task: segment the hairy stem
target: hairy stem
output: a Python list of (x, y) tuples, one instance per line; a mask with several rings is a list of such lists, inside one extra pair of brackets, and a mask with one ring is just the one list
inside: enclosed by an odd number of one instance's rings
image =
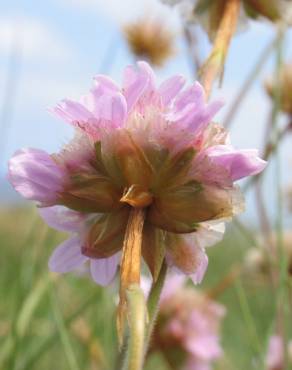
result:
[(141, 257), (142, 235), (145, 216), (145, 212), (144, 209), (136, 208), (132, 208), (130, 213), (126, 231), (123, 246), (123, 252), (121, 264), (120, 281), (120, 300), (118, 309), (117, 326), (119, 341), (122, 344), (124, 332), (124, 325), (127, 307), (127, 299), (126, 292), (129, 287), (136, 284), (139, 286), (140, 282), (141, 261)]
[(145, 338), (146, 314), (146, 305), (143, 290), (136, 284), (132, 284), (126, 291), (127, 313), (128, 320), (129, 324), (129, 333), (128, 340), (126, 357), (124, 363), (123, 370), (142, 370), (144, 359), (144, 342)]

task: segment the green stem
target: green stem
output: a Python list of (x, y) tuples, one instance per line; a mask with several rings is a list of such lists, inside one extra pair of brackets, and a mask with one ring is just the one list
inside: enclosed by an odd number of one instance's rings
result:
[(165, 261), (164, 261), (161, 268), (159, 275), (156, 281), (152, 285), (147, 304), (149, 321), (146, 332), (145, 343), (145, 356), (147, 353), (151, 337), (159, 310), (159, 301), (160, 297), (164, 284), (167, 272), (167, 266)]
[(144, 359), (144, 343), (145, 335), (146, 313), (146, 306), (144, 294), (142, 290), (139, 285), (133, 284), (128, 288), (126, 292), (127, 306), (127, 313), (129, 324), (129, 332), (126, 356), (122, 370), (142, 370)]
[(51, 300), (51, 304), (53, 311), (56, 324), (59, 335), (64, 351), (64, 353), (67, 359), (68, 367), (71, 370), (80, 370), (71, 341), (69, 337), (68, 329), (67, 329), (60, 309), (58, 305), (58, 301), (55, 293), (51, 288), (50, 296)]
[[(285, 369), (289, 369), (288, 342), (287, 326), (289, 325), (290, 315), (289, 309), (287, 284), (288, 278), (288, 263), (287, 256), (284, 249), (283, 236), (283, 206), (282, 199), (281, 176), (281, 157), (280, 148), (276, 146), (275, 151), (276, 162), (275, 169), (275, 174), (277, 193), (277, 210), (276, 227), (277, 245), (279, 260), (279, 281), (277, 297), (277, 330), (282, 337), (284, 345), (284, 363), (283, 365)], [(280, 25), (278, 32), (280, 36), (280, 41), (277, 48), (276, 59), (276, 69), (275, 73), (277, 81), (277, 86), (280, 86), (280, 74), (282, 69), (284, 60), (283, 56), (285, 36), (285, 28)], [(279, 130), (279, 122), (278, 118), (280, 110), (281, 100), (282, 99), (280, 87), (276, 91), (274, 102), (272, 127), (274, 136), (277, 137)]]
[(246, 324), (246, 326), (252, 347), (256, 354), (258, 354), (260, 360), (264, 363), (264, 361), (262, 357), (262, 349), (253, 316), (252, 315), (246, 295), (245, 291), (242, 285), (241, 279), (238, 279), (235, 285), (237, 295), (242, 314)]

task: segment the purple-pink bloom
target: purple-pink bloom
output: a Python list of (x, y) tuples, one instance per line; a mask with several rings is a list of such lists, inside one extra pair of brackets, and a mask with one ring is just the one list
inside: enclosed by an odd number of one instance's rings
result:
[(284, 347), (283, 338), (278, 335), (274, 335), (270, 337), (269, 344), (266, 361), (267, 367), (268, 370), (280, 370), (284, 369)]
[(222, 349), (220, 343), (220, 323), (225, 314), (225, 308), (220, 304), (212, 300), (201, 292), (185, 285), (186, 280), (180, 277), (174, 276), (168, 276), (163, 290), (160, 305), (160, 309), (156, 327), (154, 331), (152, 349), (161, 351), (172, 368), (184, 370), (207, 370), (211, 369), (213, 362), (222, 356)]
[[(292, 340), (288, 340), (286, 350), (285, 345), (282, 337), (278, 334), (275, 334), (270, 337), (269, 342), (268, 349), (266, 357), (266, 366), (267, 370), (285, 370), (285, 365), (292, 365)], [(287, 351), (287, 357), (285, 361), (285, 351)]]
[(16, 152), (9, 162), (9, 168), (8, 177), (11, 183), (14, 187), (24, 198), (37, 201), (44, 206), (54, 205), (57, 200), (58, 192), (62, 190), (64, 181), (66, 176), (65, 171), (57, 165), (50, 155), (43, 151), (38, 149), (32, 149), (28, 148)]
[(36, 149), (18, 151), (9, 162), (9, 179), (16, 190), (26, 198), (37, 201), (43, 217), (51, 227), (70, 233), (71, 237), (57, 248), (50, 259), (49, 266), (53, 271), (64, 272), (76, 269), (85, 264), (89, 264), (92, 277), (98, 284), (107, 284), (112, 280), (118, 267), (129, 213), (133, 207), (145, 209), (146, 218), (143, 230), (142, 255), (154, 278), (158, 275), (164, 256), (170, 266), (179, 272), (189, 275), (196, 284), (201, 281), (206, 270), (208, 262), (205, 248), (218, 242), (224, 234), (224, 222), (243, 210), (243, 201), (239, 188), (233, 183), (238, 179), (259, 173), (265, 165), (254, 150), (237, 150), (230, 145), (228, 135), (222, 127), (211, 121), (222, 105), (221, 101), (206, 102), (204, 90), (198, 82), (184, 89), (185, 79), (181, 76), (174, 76), (157, 86), (154, 73), (148, 63), (140, 62), (135, 66), (130, 66), (125, 69), (122, 88), (107, 76), (99, 75), (94, 78), (93, 88), (78, 101), (65, 99), (52, 109), (53, 113), (73, 126), (76, 132), (74, 139), (59, 152), (51, 155)]

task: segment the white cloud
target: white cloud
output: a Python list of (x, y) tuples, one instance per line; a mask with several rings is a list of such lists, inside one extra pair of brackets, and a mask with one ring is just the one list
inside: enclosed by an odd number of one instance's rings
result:
[(30, 17), (16, 15), (18, 16), (4, 16), (0, 17), (0, 54), (8, 54), (11, 50), (14, 47), (19, 49), (23, 57), (27, 59), (37, 59), (60, 62), (69, 60), (72, 56), (73, 52), (71, 49), (58, 33), (52, 27), (41, 20)]

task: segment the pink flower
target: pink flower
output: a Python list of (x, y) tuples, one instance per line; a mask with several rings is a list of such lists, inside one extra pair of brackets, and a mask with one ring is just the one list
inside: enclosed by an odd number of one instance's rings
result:
[(44, 205), (47, 206), (57, 203), (58, 192), (62, 190), (65, 177), (65, 171), (56, 164), (49, 154), (41, 150), (35, 149), (24, 149), (16, 152), (9, 162), (9, 171), (8, 178), (15, 189), (27, 199), (35, 200)]
[[(270, 337), (267, 355), (266, 358), (266, 362), (267, 370), (284, 370), (285, 366), (285, 356), (284, 352), (285, 350), (285, 346), (283, 340), (283, 338), (279, 335), (275, 334)], [(289, 340), (287, 344), (287, 365), (292, 365), (292, 340)]]
[(159, 314), (153, 340), (153, 346), (152, 350), (160, 350), (173, 368), (184, 370), (207, 370), (211, 368), (213, 361), (221, 357), (222, 353), (219, 330), (221, 321), (225, 314), (225, 308), (221, 305), (208, 298), (202, 293), (189, 287), (184, 286), (186, 280), (176, 276), (170, 276), (166, 281), (161, 300)]
[(108, 77), (99, 75), (94, 80), (94, 86), (79, 102), (65, 99), (53, 109), (54, 113), (73, 126), (76, 131), (75, 138), (58, 153), (50, 155), (40, 150), (32, 149), (17, 152), (9, 163), (9, 178), (16, 190), (26, 198), (37, 201), (43, 217), (51, 227), (73, 234), (70, 238), (56, 249), (49, 262), (50, 269), (57, 272), (68, 272), (89, 261), (92, 277), (98, 284), (106, 284), (114, 278), (119, 262), (129, 211), (134, 207), (147, 209), (143, 233), (142, 254), (154, 278), (158, 275), (164, 257), (176, 270), (191, 276), (196, 284), (202, 280), (208, 261), (204, 248), (221, 240), (224, 230), (224, 221), (243, 210), (243, 201), (238, 187), (233, 182), (245, 176), (257, 174), (265, 167), (265, 162), (258, 158), (256, 150), (236, 150), (228, 143), (228, 136), (222, 127), (211, 122), (213, 117), (223, 104), (219, 101), (206, 103), (203, 89), (198, 82), (183, 90), (184, 82), (183, 76), (173, 76), (157, 87), (153, 71), (147, 63), (140, 62), (137, 67), (126, 67), (122, 88)]

